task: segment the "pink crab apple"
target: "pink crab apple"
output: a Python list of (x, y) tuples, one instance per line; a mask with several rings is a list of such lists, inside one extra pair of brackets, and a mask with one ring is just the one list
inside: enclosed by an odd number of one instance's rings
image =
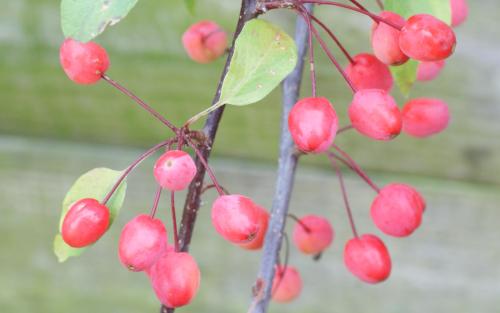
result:
[(378, 58), (371, 54), (367, 53), (362, 53), (357, 55), (353, 58), (354, 62), (348, 65), (345, 70), (346, 74), (352, 82), (356, 90), (371, 89), (382, 89), (388, 91), (392, 90), (393, 82), (393, 78), (387, 65), (381, 62)]
[(407, 102), (403, 108), (402, 112), (403, 120), (403, 131), (407, 134), (416, 137), (423, 138), (442, 132), (448, 125), (450, 119), (450, 115), (448, 105), (444, 102), (438, 99), (428, 98), (420, 98), (416, 99), (413, 99)]
[(456, 38), (452, 28), (442, 21), (429, 14), (417, 14), (409, 18), (401, 31), (399, 41), (400, 47), (403, 52), (410, 57), (419, 61), (435, 61), (442, 60), (448, 57), (453, 53), (456, 43)]
[(401, 132), (402, 124), (402, 118), (401, 113), (395, 101), (389, 93), (380, 89), (368, 89), (364, 90), (360, 90), (356, 92), (348, 109), (348, 114), (352, 124), (355, 129), (362, 134), (377, 140), (389, 140), (397, 136)]
[(225, 239), (236, 244), (244, 244), (252, 242), (255, 239), (261, 228), (262, 211), (251, 199), (242, 195), (235, 194), (233, 195), (227, 195), (219, 196), (213, 204), (211, 211), (211, 220), (217, 232)]
[(305, 254), (314, 255), (318, 254), (325, 250), (332, 243), (334, 236), (334, 231), (329, 221), (322, 217), (314, 215), (308, 215), (301, 218), (294, 226), (292, 239), (294, 243), (301, 252)]
[(300, 275), (298, 271), (295, 267), (291, 266), (287, 266), (286, 268), (281, 265), (277, 265), (275, 269), (275, 273), (273, 281), (272, 292), (272, 299), (277, 302), (284, 303), (289, 302), (295, 299), (299, 296), (302, 289), (302, 280)]
[(405, 237), (410, 235), (421, 225), (422, 217), (426, 205), (424, 199), (416, 189), (408, 185), (399, 183), (393, 183), (382, 188), (372, 203), (370, 213), (372, 220), (379, 229), (386, 234), (396, 237)]
[(345, 246), (344, 253), (344, 264), (351, 273), (364, 282), (373, 284), (382, 282), (389, 277), (391, 270), (391, 259), (388, 251), (383, 241), (376, 236), (368, 233), (357, 238), (350, 239)]
[(145, 214), (141, 214), (134, 218), (125, 225), (121, 233), (119, 241), (119, 256), (120, 260), (125, 267), (132, 271), (141, 271), (145, 270), (153, 265), (165, 251), (167, 247), (167, 233), (162, 221)]
[(60, 48), (60, 62), (63, 69), (66, 74), (70, 79), (79, 84), (92, 84), (97, 82), (107, 70), (109, 66), (109, 59), (106, 50), (99, 45), (93, 42), (84, 43), (68, 38), (66, 38)]
[(334, 140), (338, 127), (338, 117), (332, 105), (326, 98), (320, 97), (310, 97), (299, 100), (294, 106), (290, 112), (288, 118), (288, 125), (290, 133), (295, 143), (300, 150), (307, 153), (320, 153), (326, 151), (330, 146)]
[[(372, 27), (371, 42), (373, 51), (376, 57), (382, 62), (388, 65), (400, 65), (406, 62), (410, 58), (402, 52), (399, 46), (399, 39), (400, 31), (397, 29), (382, 22), (375, 22)], [(404, 18), (398, 14), (388, 11), (383, 11), (378, 15), (383, 18), (397, 25), (403, 26), (405, 22)]]
[(160, 257), (156, 263), (152, 267), (149, 274), (150, 280), (155, 294), (162, 304), (169, 308), (177, 308), (189, 304), (196, 295), (200, 284), (200, 270), (195, 260), (190, 254), (183, 252), (169, 252)]
[(260, 210), (259, 225), (259, 229), (253, 240), (247, 243), (239, 244), (240, 247), (247, 250), (258, 250), (262, 248), (266, 234), (268, 226), (269, 220), (269, 214), (265, 208), (260, 207), (256, 205)]
[(89, 198), (85, 198), (77, 201), (71, 205), (63, 220), (61, 231), (62, 239), (70, 246), (76, 248), (84, 247), (92, 244), (98, 240), (106, 231), (108, 228), (110, 220), (110, 214), (108, 208), (95, 199)]
[(435, 79), (441, 72), (445, 65), (445, 60), (441, 60), (439, 61), (423, 62), (419, 62), (417, 70), (417, 80), (422, 81), (429, 81)]
[(468, 13), (468, 5), (466, 0), (450, 0), (451, 12), (451, 17), (452, 19), (451, 24), (454, 28), (455, 27), (461, 24), (467, 19)]
[(154, 175), (159, 185), (164, 188), (173, 191), (177, 191), (185, 189), (191, 182), (196, 174), (197, 170), (196, 165), (189, 154), (180, 150), (170, 150), (163, 154), (156, 162), (154, 166)]
[(212, 21), (204, 20), (190, 26), (185, 32), (182, 37), (182, 42), (184, 47), (190, 58), (199, 63), (208, 63), (213, 61), (225, 53), (227, 46), (227, 34), (219, 25)]

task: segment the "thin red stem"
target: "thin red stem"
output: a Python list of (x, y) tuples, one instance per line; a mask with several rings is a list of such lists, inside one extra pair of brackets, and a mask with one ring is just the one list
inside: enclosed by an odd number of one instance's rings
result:
[(287, 216), (296, 222), (303, 228), (305, 232), (309, 233), (311, 231), (309, 227), (306, 225), (296, 216), (294, 214), (288, 213)]
[(156, 214), (160, 198), (162, 190), (162, 187), (160, 186), (158, 186), (156, 191), (153, 204), (151, 209), (150, 216), (152, 218), (154, 218)]
[(175, 192), (173, 191), (171, 191), (171, 211), (173, 227), (173, 232), (175, 244), (175, 251), (177, 252), (181, 251), (179, 249), (179, 242), (178, 235), (177, 222), (175, 204)]
[(338, 177), (339, 181), (346, 210), (350, 224), (354, 237), (358, 238), (358, 235), (355, 224), (354, 219), (350, 205), (348, 199), (348, 197), (342, 173), (340, 169), (336, 160), (328, 154), (327, 154), (332, 164), (335, 169), (337, 177)]
[(141, 99), (134, 94), (123, 86), (106, 75), (102, 74), (102, 78), (111, 85), (130, 98), (155, 117), (169, 128), (175, 133), (177, 129), (174, 125)]
[(310, 71), (312, 90), (312, 97), (316, 97), (317, 92), (316, 81), (316, 77), (314, 59), (314, 47), (313, 42), (312, 25), (311, 21), (310, 16), (307, 11), (303, 7), (299, 12), (306, 22), (308, 26), (308, 35), (309, 57)]
[[(201, 189), (200, 194), (202, 194), (208, 190), (214, 188), (216, 188), (216, 185), (214, 184), (210, 184), (205, 186)], [(230, 194), (230, 193), (227, 188), (226, 188), (222, 186), (221, 187), (225, 194)]]
[[(360, 9), (365, 11), (369, 12), (366, 8), (357, 1), (355, 0), (348, 0)], [(375, 22), (379, 22), (378, 21), (374, 19)]]
[(165, 146), (167, 146), (172, 142), (176, 140), (177, 139), (170, 139), (165, 141), (164, 141), (154, 146), (145, 152), (130, 165), (129, 166), (123, 173), (106, 196), (102, 201), (101, 203), (105, 205), (107, 205), (106, 204), (123, 181), (133, 169), (145, 159), (155, 152), (161, 148)]
[(378, 188), (368, 176), (366, 173), (365, 173), (358, 167), (353, 166), (349, 161), (334, 153), (330, 151), (328, 151), (325, 153), (336, 159), (344, 164), (351, 170), (354, 172), (368, 184), (374, 191), (378, 193), (379, 189)]
[(337, 130), (337, 134), (336, 132), (337, 135), (347, 131), (353, 129), (353, 128), (352, 124), (350, 124), (348, 125), (343, 127)]

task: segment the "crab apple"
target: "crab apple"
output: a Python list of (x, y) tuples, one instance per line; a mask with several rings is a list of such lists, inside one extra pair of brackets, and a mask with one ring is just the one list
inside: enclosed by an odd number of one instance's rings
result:
[(182, 42), (184, 47), (190, 58), (199, 63), (207, 63), (211, 62), (224, 54), (227, 48), (227, 34), (219, 25), (212, 21), (204, 20), (206, 21), (201, 21), (190, 26), (185, 32), (182, 37)]
[(436, 61), (444, 59), (450, 56), (454, 50), (456, 42), (456, 38), (452, 29), (447, 24), (431, 15), (425, 14), (418, 14), (410, 17), (401, 31), (399, 41), (400, 47), (403, 52), (410, 57), (420, 61)]
[(236, 244), (243, 244), (248, 243), (254, 240), (262, 226), (261, 223), (261, 219), (262, 213), (260, 208), (249, 198), (242, 195), (234, 194), (236, 195), (227, 195), (219, 196), (213, 204), (211, 211), (211, 220), (217, 232), (225, 239)]
[(315, 255), (320, 253), (328, 247), (332, 243), (334, 236), (334, 231), (329, 221), (322, 217), (314, 215), (308, 215), (303, 217), (294, 225), (293, 234), (293, 241), (299, 250), (305, 254), (310, 254)]
[(295, 267), (291, 266), (284, 267), (281, 265), (277, 265), (275, 269), (275, 273), (273, 281), (272, 292), (272, 299), (277, 302), (285, 303), (293, 300), (299, 296), (302, 289), (302, 280), (300, 275), (298, 271)]
[(450, 115), (448, 107), (446, 103), (438, 99), (426, 98), (419, 98), (417, 99), (412, 99), (406, 103), (402, 110), (403, 124), (403, 131), (409, 135), (422, 138), (436, 134), (444, 130), (448, 125), (450, 119)]
[[(372, 27), (371, 42), (373, 51), (375, 55), (379, 60), (388, 65), (400, 65), (406, 62), (410, 58), (402, 52), (399, 46), (399, 39), (400, 31), (397, 29), (382, 22), (375, 22)], [(388, 11), (384, 11), (379, 14), (379, 16), (395, 24), (403, 26), (405, 22), (404, 18), (398, 14)]]
[(369, 89), (365, 90), (360, 90), (356, 92), (348, 109), (348, 114), (353, 127), (359, 132), (371, 138), (378, 140), (389, 140), (395, 137), (401, 132), (402, 124), (402, 118), (401, 113), (395, 101), (389, 93), (380, 89)]
[(76, 248), (84, 247), (94, 243), (105, 233), (109, 225), (110, 219), (109, 209), (104, 205), (95, 199), (89, 198), (85, 198), (77, 201), (70, 206), (70, 208), (64, 218), (61, 229), (61, 234), (64, 241), (70, 246)]
[(451, 12), (451, 17), (452, 19), (451, 24), (454, 28), (455, 27), (461, 24), (467, 19), (468, 13), (468, 5), (466, 0), (450, 0)]
[(163, 255), (152, 267), (149, 275), (151, 283), (157, 297), (163, 305), (169, 308), (177, 308), (189, 304), (196, 294), (200, 284), (200, 270), (195, 260), (190, 254), (183, 252), (171, 252)]
[(259, 227), (259, 229), (253, 240), (247, 243), (239, 244), (240, 247), (249, 250), (257, 250), (262, 248), (266, 234), (268, 226), (269, 220), (269, 214), (266, 209), (262, 208), (257, 205), (258, 208), (260, 208)]
[(173, 191), (183, 190), (190, 184), (197, 172), (196, 165), (191, 156), (187, 153), (181, 150), (170, 150), (163, 154), (156, 162), (154, 166), (154, 175), (159, 185), (164, 188)]
[(444, 61), (446, 60), (438, 60), (440, 61), (423, 62), (419, 62), (417, 70), (417, 80), (422, 81), (429, 81), (435, 79), (440, 73), (444, 67), (446, 62)]
[(350, 63), (345, 70), (346, 74), (353, 84), (356, 90), (371, 89), (382, 89), (388, 91), (392, 90), (393, 82), (393, 78), (387, 65), (381, 62), (378, 58), (371, 54), (367, 53), (362, 53), (357, 55), (353, 59), (354, 63)]
[(373, 284), (382, 282), (389, 277), (391, 270), (391, 259), (388, 251), (383, 241), (376, 236), (370, 234), (366, 234), (356, 238), (350, 239), (345, 246), (344, 251), (344, 262), (349, 271), (362, 281)]
[(418, 191), (409, 185), (397, 183), (393, 183), (382, 188), (372, 203), (370, 210), (371, 217), (376, 226), (384, 233), (396, 237), (405, 237), (411, 235), (420, 225), (422, 220), (422, 216), (425, 209), (425, 201)]
[(93, 42), (84, 43), (68, 38), (67, 38), (60, 47), (60, 62), (65, 72), (70, 79), (79, 84), (92, 84), (97, 82), (107, 70), (109, 66), (109, 60), (106, 50), (99, 45)]
[(329, 101), (325, 98), (321, 97), (310, 97), (299, 100), (294, 106), (290, 112), (288, 118), (288, 125), (290, 133), (295, 143), (300, 150), (307, 153), (320, 153), (326, 151), (330, 146), (335, 138), (338, 127), (338, 118), (336, 112)]
[(145, 214), (140, 214), (127, 223), (122, 230), (119, 241), (119, 258), (123, 265), (132, 271), (142, 271), (152, 266), (166, 250), (167, 246), (167, 233), (162, 221)]

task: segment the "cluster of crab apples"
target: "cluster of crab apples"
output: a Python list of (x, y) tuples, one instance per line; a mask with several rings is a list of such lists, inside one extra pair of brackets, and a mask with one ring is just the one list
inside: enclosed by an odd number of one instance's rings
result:
[[(347, 113), (352, 127), (361, 134), (375, 140), (391, 140), (403, 132), (416, 137), (427, 137), (443, 131), (449, 123), (449, 109), (443, 101), (431, 98), (410, 99), (401, 110), (389, 92), (394, 83), (388, 66), (399, 66), (411, 59), (419, 61), (418, 80), (432, 80), (444, 66), (444, 60), (453, 53), (456, 39), (452, 28), (433, 16), (425, 14), (415, 15), (406, 20), (396, 13), (385, 11), (378, 15), (393, 25), (377, 21), (372, 28), (371, 41), (373, 53), (357, 54), (345, 70), (355, 92)], [(152, 214), (140, 214), (125, 225), (120, 235), (118, 251), (120, 262), (130, 271), (147, 273), (159, 301), (171, 309), (188, 304), (197, 293), (200, 283), (200, 271), (196, 262), (189, 253), (179, 251), (179, 241), (170, 246), (165, 225)], [(267, 210), (245, 195), (227, 194), (219, 191), (219, 195), (211, 206), (211, 221), (218, 234), (228, 242), (247, 250), (257, 250), (263, 247), (270, 216)], [(377, 228), (385, 234), (396, 237), (408, 237), (420, 226), (426, 206), (425, 200), (415, 188), (401, 183), (391, 183), (380, 189), (371, 204), (370, 215)], [(298, 149), (306, 154), (326, 153), (332, 146), (339, 129), (337, 113), (329, 100), (323, 97), (310, 97), (299, 100), (292, 109), (288, 118), (289, 131)], [(63, 240), (71, 247), (80, 248), (92, 245), (107, 231), (110, 223), (109, 208), (97, 199), (85, 198), (72, 203), (63, 220), (61, 231)], [(354, 230), (354, 237), (344, 245), (344, 263), (348, 270), (359, 279), (368, 283), (379, 283), (388, 278), (391, 271), (391, 259), (387, 248), (378, 236), (371, 234), (358, 235)], [(70, 79), (80, 84), (91, 84), (100, 80), (110, 66), (106, 51), (94, 42), (83, 43), (67, 38), (60, 48), (60, 63)], [(196, 62), (208, 63), (223, 55), (227, 48), (227, 35), (215, 22), (203, 21), (191, 26), (181, 38), (188, 55)], [(178, 149), (166, 151), (155, 163), (153, 174), (159, 186), (172, 192), (185, 190), (192, 181), (198, 170), (192, 157), (186, 152)], [(314, 215), (307, 215), (295, 221), (292, 239), (297, 249), (307, 255), (319, 255), (332, 244), (335, 232), (327, 218)], [(301, 294), (302, 282), (298, 270), (291, 265), (276, 264), (272, 295), (274, 301), (287, 302)], [(452, 25), (456, 26), (465, 20), (467, 14), (465, 0), (452, 0)]]

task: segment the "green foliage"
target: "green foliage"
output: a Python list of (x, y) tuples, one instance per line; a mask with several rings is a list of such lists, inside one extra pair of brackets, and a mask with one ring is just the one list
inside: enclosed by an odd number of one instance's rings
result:
[(117, 23), (126, 16), (129, 12), (136, 4), (138, 0), (62, 0), (61, 5), (61, 25), (65, 38), (69, 37), (82, 42), (86, 42), (94, 38), (104, 31), (107, 26), (111, 26)]
[[(420, 0), (416, 1), (410, 0), (385, 0), (384, 3), (386, 10), (395, 12), (406, 18), (419, 13), (423, 13), (430, 14), (444, 21), (449, 25), (451, 22), (451, 11), (450, 2), (447, 0)], [(390, 68), (397, 85), (405, 96), (408, 96), (413, 85), (416, 80), (417, 68), (418, 63), (415, 61), (410, 61), (400, 66)]]
[[(66, 195), (64, 199), (59, 225), (59, 231), (61, 231), (63, 220), (71, 205), (78, 200), (85, 198), (93, 198), (98, 200), (102, 200), (112, 188), (123, 172), (113, 170), (106, 168), (97, 168), (89, 171), (78, 178)], [(123, 181), (110, 199), (106, 205), (110, 211), (110, 227), (123, 204), (126, 191), (126, 182)], [(58, 258), (59, 262), (63, 262), (68, 258), (72, 256), (76, 256), (81, 254), (85, 248), (78, 249), (68, 246), (62, 239), (61, 235), (57, 234), (54, 240), (54, 252)]]
[(193, 15), (194, 15), (195, 11), (195, 5), (196, 0), (184, 0), (185, 5), (190, 13)]

